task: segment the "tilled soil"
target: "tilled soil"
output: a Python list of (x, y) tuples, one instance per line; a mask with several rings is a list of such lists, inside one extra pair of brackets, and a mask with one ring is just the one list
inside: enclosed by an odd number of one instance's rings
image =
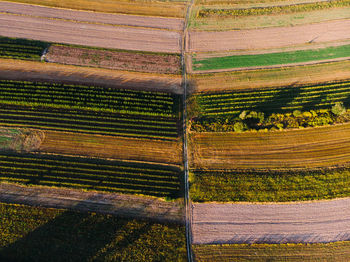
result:
[(236, 243), (318, 243), (350, 240), (350, 198), (319, 202), (298, 203), (290, 204), (220, 204), (216, 203), (200, 204), (193, 204), (193, 223), (192, 227), (194, 244), (213, 244)]
[(216, 32), (200, 32), (194, 31), (190, 32), (189, 51), (194, 52), (224, 51), (237, 50), (248, 50), (263, 49), (285, 47), (310, 43), (317, 43), (350, 39), (350, 19), (345, 19), (343, 20), (329, 21), (327, 22), (303, 25), (291, 27), (281, 27), (257, 29)]
[(65, 64), (74, 65), (97, 67), (112, 69), (136, 71), (152, 73), (180, 74), (180, 57), (175, 55), (165, 55), (147, 54), (131, 52), (123, 52), (81, 48), (75, 47), (54, 45), (50, 47), (48, 52), (45, 57), (45, 61)]

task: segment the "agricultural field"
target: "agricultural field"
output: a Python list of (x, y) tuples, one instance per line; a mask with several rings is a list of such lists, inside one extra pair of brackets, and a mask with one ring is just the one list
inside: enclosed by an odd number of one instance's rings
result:
[(346, 261), (350, 259), (350, 242), (335, 242), (333, 243), (301, 244), (254, 244), (250, 245), (246, 244), (207, 245), (193, 245), (192, 247), (194, 251), (196, 261), (204, 262), (208, 261), (235, 261), (239, 262), (248, 261), (303, 261), (311, 262), (322, 261)]
[(27, 60), (40, 61), (43, 53), (45, 49), (49, 47), (50, 44), (46, 42), (31, 40), (15, 38), (0, 37), (0, 58), (5, 58), (20, 59)]
[(130, 194), (146, 195), (166, 198), (176, 198), (180, 196), (180, 187), (181, 173), (179, 168), (165, 165), (149, 164), (138, 162), (127, 162), (97, 159), (34, 154), (7, 153), (0, 153), (0, 159), (1, 181), (31, 185), (62, 187)]
[(178, 138), (178, 125), (180, 97), (171, 94), (155, 92), (126, 90), (111, 88), (77, 85), (37, 82), (16, 81), (0, 80), (0, 110), (1, 114), (0, 119), (1, 124), (5, 126), (33, 128), (99, 134), (163, 139), (170, 140)]
[(257, 132), (246, 132), (240, 133), (234, 132), (216, 133), (212, 132), (198, 133), (190, 133), (189, 138), (189, 157), (190, 167), (196, 170), (211, 170), (215, 171), (235, 169), (250, 169), (269, 170), (294, 169), (295, 171), (303, 169), (339, 166), (348, 165), (350, 158), (350, 141), (349, 132), (350, 124), (343, 124), (323, 127), (267, 132), (263, 131)]
[(244, 172), (240, 171), (212, 172), (209, 171), (199, 172), (192, 173), (190, 193), (192, 201), (197, 202), (275, 202), (302, 201), (328, 199), (350, 196), (349, 186), (350, 180), (350, 173), (348, 169), (332, 170), (324, 170), (303, 171), (275, 172), (260, 172), (248, 171)]
[(158, 140), (142, 139), (127, 137), (87, 134), (68, 132), (61, 132), (45, 130), (44, 133), (44, 139), (37, 150), (38, 151), (44, 153), (56, 153), (66, 155), (76, 155), (90, 157), (95, 157), (113, 159), (133, 160), (168, 164), (181, 166), (183, 162), (183, 155), (181, 139), (170, 141)]
[(46, 63), (13, 59), (0, 59), (0, 73), (1, 79), (40, 82), (47, 82), (73, 84), (86, 85), (91, 85), (92, 83), (97, 86), (101, 86), (115, 88), (149, 91), (164, 92), (178, 94), (182, 94), (181, 79), (181, 75), (159, 74), (149, 74), (136, 72), (105, 69), (101, 68), (83, 67), (53, 63)]
[(180, 56), (171, 54), (152, 53), (142, 52), (133, 52), (122, 50), (111, 50), (73, 46), (61, 45), (55, 44), (50, 46), (48, 52), (45, 56), (45, 61), (50, 62), (73, 65), (96, 67), (106, 68), (116, 70), (123, 70), (144, 72), (151, 73), (180, 74)]
[(75, 212), (63, 209), (56, 209), (5, 204), (0, 203), (0, 260), (5, 261), (22, 261), (26, 260), (45, 261), (161, 261), (186, 261), (185, 229), (183, 225), (168, 223), (159, 223), (148, 220), (121, 218), (117, 216)]
[(79, 0), (73, 2), (69, 0), (13, 0), (11, 1), (21, 3), (63, 8), (92, 11), (108, 13), (117, 13), (137, 15), (152, 16), (159, 16), (170, 17), (183, 18), (185, 14), (186, 0), (156, 1), (152, 0), (152, 1), (139, 0), (135, 1), (125, 0), (118, 1), (110, 0), (106, 0), (102, 2), (97, 0)]
[(350, 57), (350, 45), (345, 45), (341, 46), (337, 46), (318, 49), (301, 50), (286, 52), (282, 52), (246, 55), (240, 55), (219, 57), (201, 58), (197, 59), (195, 54), (192, 62), (194, 71), (227, 69), (255, 67), (262, 67), (280, 65), (296, 64), (329, 60)]
[(298, 66), (294, 67), (287, 67), (267, 69), (238, 71), (215, 73), (200, 74), (190, 75), (190, 88), (192, 93), (217, 92), (222, 92), (261, 89), (261, 88), (272, 87), (280, 88), (281, 86), (296, 85), (302, 85), (315, 84), (323, 82), (338, 81), (350, 78), (350, 61), (342, 61), (338, 62), (333, 62), (322, 64)]
[(346, 0), (342, 0), (329, 2), (325, 1), (303, 1), (253, 1), (248, 2), (236, 1), (196, 1), (190, 19), (190, 28), (197, 30), (220, 30), (247, 29), (290, 26), (323, 22), (333, 20), (349, 18), (349, 10), (350, 3)]

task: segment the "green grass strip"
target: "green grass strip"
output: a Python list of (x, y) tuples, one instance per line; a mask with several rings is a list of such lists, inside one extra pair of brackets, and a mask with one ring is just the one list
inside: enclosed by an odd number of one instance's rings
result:
[(190, 192), (191, 199), (196, 202), (220, 201), (225, 202), (236, 202), (240, 201), (247, 202), (272, 202), (301, 201), (321, 199), (331, 199), (339, 197), (346, 197), (350, 196), (350, 169), (342, 169), (344, 170), (329, 171), (325, 170), (323, 171), (279, 173), (263, 173), (245, 172), (247, 173), (233, 172), (222, 173), (216, 172), (198, 172), (193, 175)]
[(350, 57), (350, 45), (345, 45), (341, 46), (331, 47), (317, 49), (303, 50), (294, 51), (288, 52), (283, 52), (263, 54), (249, 55), (242, 55), (219, 57), (208, 58), (204, 59), (199, 59), (193, 58), (193, 68), (195, 71), (204, 70), (211, 70), (246, 67), (268, 66), (284, 64), (299, 63), (324, 60), (335, 59), (345, 57)]

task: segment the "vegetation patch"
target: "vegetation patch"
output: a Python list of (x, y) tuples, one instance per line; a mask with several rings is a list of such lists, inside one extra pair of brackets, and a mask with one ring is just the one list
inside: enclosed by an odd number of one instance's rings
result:
[(332, 1), (328, 1), (312, 3), (306, 3), (290, 5), (273, 6), (265, 7), (259, 7), (243, 9), (220, 9), (204, 8), (198, 11), (197, 17), (201, 18), (208, 17), (239, 17), (246, 16), (269, 15), (273, 15), (293, 13), (315, 11), (313, 10), (318, 10), (350, 6), (350, 0), (334, 0)]
[(16, 38), (0, 37), (0, 58), (7, 58), (27, 60), (40, 61), (44, 50), (50, 46), (50, 44), (46, 42), (31, 40)]
[(112, 88), (76, 85), (36, 82), (0, 80), (0, 120), (3, 125), (34, 128), (100, 134), (129, 136), (150, 138), (177, 139), (178, 135), (179, 102), (180, 96), (166, 93), (143, 91), (137, 91)]
[(186, 261), (186, 243), (184, 226), (176, 224), (163, 224), (142, 220), (121, 218), (109, 215), (104, 215), (93, 213), (82, 213), (59, 209), (53, 209), (20, 205), (0, 204), (0, 260), (5, 261)]
[(350, 242), (344, 241), (345, 242), (323, 243), (301, 244), (235, 244), (213, 245), (192, 245), (196, 260), (201, 262), (210, 261), (235, 261), (239, 262), (248, 261), (297, 261), (305, 261), (309, 262), (324, 261), (346, 261), (350, 259)]
[(224, 93), (206, 94), (200, 94), (195, 96), (192, 107), (194, 108), (195, 113), (190, 122), (192, 131), (203, 132), (218, 132), (256, 130), (264, 129), (274, 130), (290, 128), (299, 128), (320, 126), (338, 123), (343, 123), (349, 121), (349, 113), (346, 109), (350, 104), (350, 81), (343, 81), (341, 82), (329, 82), (316, 85), (298, 86), (293, 86), (275, 89), (275, 88)]
[(284, 52), (270, 53), (251, 55), (240, 55), (220, 57), (216, 57), (201, 59), (193, 58), (193, 68), (195, 71), (204, 70), (213, 70), (233, 68), (253, 67), (279, 65), (297, 63), (301, 63), (313, 61), (327, 60), (345, 57), (350, 57), (350, 45), (341, 45), (343, 46), (338, 46), (316, 49), (292, 51), (290, 52)]
[(195, 172), (192, 176), (190, 193), (192, 201), (199, 202), (209, 202), (213, 201), (228, 202), (275, 202), (300, 201), (337, 198), (350, 196), (350, 169), (344, 169), (332, 170), (324, 169), (326, 170), (306, 171), (275, 172), (273, 171), (268, 172), (240, 171), (212, 172)]
[(8, 153), (0, 153), (0, 180), (28, 185), (38, 185), (73, 188), (132, 194), (147, 195), (159, 197), (177, 198), (180, 194), (180, 184), (181, 174), (179, 169), (175, 167), (152, 164), (114, 161), (95, 159), (47, 155)]

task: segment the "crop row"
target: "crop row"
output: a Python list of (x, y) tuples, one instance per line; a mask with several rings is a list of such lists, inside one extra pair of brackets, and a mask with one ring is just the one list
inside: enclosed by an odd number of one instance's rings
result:
[(29, 105), (36, 104), (46, 106), (64, 106), (68, 108), (84, 108), (92, 110), (133, 113), (146, 113), (164, 115), (173, 115), (176, 111), (178, 103), (176, 95), (157, 93), (158, 92), (136, 91), (112, 88), (61, 84), (25, 82), (21, 81), (0, 80), (0, 98), (1, 102), (22, 103)]
[(300, 86), (295, 86), (279, 88), (272, 88), (262, 89), (258, 91), (237, 91), (233, 93), (211, 94), (202, 94), (197, 96), (196, 99), (199, 105), (205, 114), (211, 115), (222, 114), (235, 114), (245, 110), (254, 110), (269, 113), (286, 112), (296, 110), (294, 109), (303, 110), (329, 108), (336, 102), (341, 101), (346, 105), (350, 105), (350, 81), (346, 81), (344, 82), (335, 82), (316, 85)]
[(14, 58), (28, 60), (39, 60), (43, 52), (50, 44), (44, 42), (31, 40), (0, 37), (0, 57), (7, 58)]
[(101, 113), (89, 114), (89, 112), (80, 111), (75, 111), (53, 110), (42, 108), (35, 109), (14, 107), (0, 107), (0, 123), (4, 126), (14, 126), (41, 129), (87, 133), (95, 134), (114, 135), (119, 135), (131, 137), (160, 138), (169, 140), (178, 138), (177, 118), (162, 119), (146, 117), (142, 119), (134, 116), (126, 115), (116, 115), (114, 118), (113, 114)]
[(180, 170), (170, 167), (156, 165), (131, 163), (126, 163), (117, 161), (99, 160), (69, 157), (28, 154), (0, 154), (0, 166), (1, 180), (35, 185), (58, 186), (89, 189), (125, 193), (149, 195), (160, 197), (174, 197), (178, 196), (180, 187)]

